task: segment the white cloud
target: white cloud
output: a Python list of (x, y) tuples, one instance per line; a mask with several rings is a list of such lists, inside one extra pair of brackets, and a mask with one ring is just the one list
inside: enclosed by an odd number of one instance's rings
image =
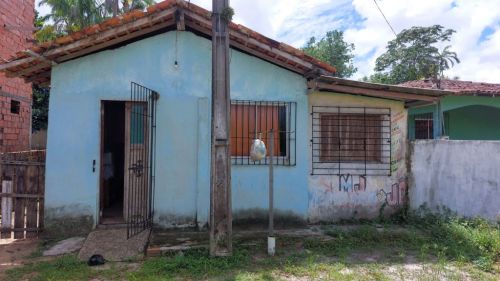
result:
[(46, 15), (50, 12), (50, 8), (47, 5), (39, 6), (39, 2), (40, 4), (41, 0), (35, 0), (35, 8), (39, 13), (42, 16)]
[[(346, 40), (356, 45), (356, 56), (355, 63), (359, 70), (353, 78), (356, 79), (372, 73), (376, 57), (383, 53), (387, 42), (394, 37), (372, 0), (252, 0), (232, 0), (231, 5), (235, 10), (235, 21), (277, 40), (300, 47), (312, 36), (321, 36), (331, 29), (344, 29)], [(447, 28), (454, 28), (457, 32), (449, 43), (458, 54), (462, 62), (445, 74), (452, 76), (458, 76), (464, 80), (495, 82), (500, 83), (500, 7), (500, 0), (385, 0), (377, 0), (380, 6), (396, 31), (397, 32), (412, 26), (425, 26), (440, 24)], [(207, 9), (211, 9), (212, 0), (193, 0), (190, 1)], [(482, 32), (488, 26), (493, 32), (484, 41), (478, 42)], [(48, 12), (47, 8), (38, 8), (43, 15)]]

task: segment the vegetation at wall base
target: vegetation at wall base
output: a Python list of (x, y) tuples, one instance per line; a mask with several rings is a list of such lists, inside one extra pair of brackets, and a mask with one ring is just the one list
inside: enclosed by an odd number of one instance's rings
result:
[(479, 219), (463, 219), (447, 213), (439, 215), (429, 212), (425, 207), (416, 212), (409, 212), (402, 221), (400, 216), (395, 216), (383, 222), (377, 221), (365, 221), (361, 224), (333, 225), (320, 226), (325, 235), (321, 237), (277, 237), (277, 254), (272, 257), (266, 256), (266, 240), (261, 238), (240, 240), (236, 239), (232, 257), (210, 258), (207, 249), (194, 249), (159, 257), (148, 258), (141, 262), (111, 263), (101, 268), (92, 268), (79, 261), (73, 255), (61, 257), (53, 261), (43, 261), (8, 270), (8, 280), (87, 280), (95, 278), (102, 280), (293, 280), (301, 279), (350, 280), (497, 280), (500, 273), (500, 227)]

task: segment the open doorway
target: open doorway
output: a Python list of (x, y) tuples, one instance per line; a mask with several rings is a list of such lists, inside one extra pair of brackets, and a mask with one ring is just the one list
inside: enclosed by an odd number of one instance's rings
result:
[(125, 223), (123, 211), (124, 201), (124, 177), (125, 143), (125, 102), (119, 101), (102, 101), (101, 129), (101, 147), (100, 200), (100, 224), (116, 224)]

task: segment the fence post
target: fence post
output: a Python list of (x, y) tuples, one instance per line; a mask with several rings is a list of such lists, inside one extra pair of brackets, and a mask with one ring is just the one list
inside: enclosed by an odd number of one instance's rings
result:
[[(1, 234), (0, 238), (5, 239), (11, 238), (12, 216), (12, 198), (10, 197), (2, 196), (1, 201), (1, 208), (2, 212), (1, 213), (2, 217)], [(7, 194), (12, 193), (12, 181), (8, 181), (4, 180), (2, 183), (2, 193)]]

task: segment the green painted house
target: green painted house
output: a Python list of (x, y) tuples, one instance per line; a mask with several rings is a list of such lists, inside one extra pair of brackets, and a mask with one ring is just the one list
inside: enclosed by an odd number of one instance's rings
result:
[(408, 135), (410, 139), (436, 139), (446, 137), (452, 140), (500, 140), (500, 84), (496, 84), (454, 80), (442, 80), (439, 88), (430, 80), (420, 80), (403, 83), (401, 86), (424, 89), (442, 90), (442, 94), (437, 103), (418, 105), (409, 108), (408, 115)]

